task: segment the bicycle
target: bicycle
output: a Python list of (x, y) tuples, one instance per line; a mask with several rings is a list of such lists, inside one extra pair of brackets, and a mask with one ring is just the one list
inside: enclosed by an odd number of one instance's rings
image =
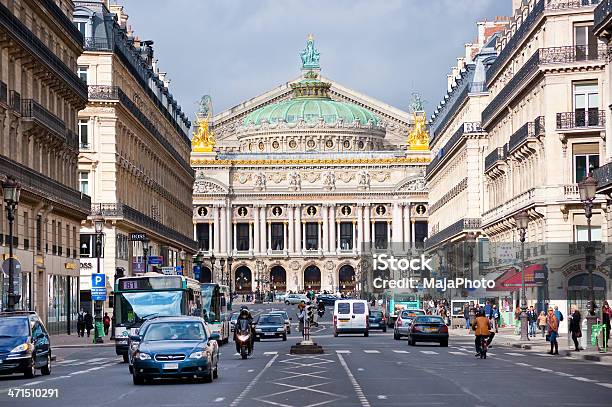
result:
[(479, 357), (478, 356), (482, 359), (486, 359), (486, 356), (488, 348), (488, 341), (489, 337), (487, 336), (481, 336), (480, 339), (480, 352), (475, 356)]

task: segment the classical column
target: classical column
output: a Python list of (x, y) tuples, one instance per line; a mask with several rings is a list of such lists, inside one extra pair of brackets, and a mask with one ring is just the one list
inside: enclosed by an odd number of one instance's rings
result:
[(387, 247), (390, 247), (392, 230), (391, 225), (392, 227), (392, 222), (391, 220), (387, 220)]
[(213, 231), (214, 223), (209, 221), (208, 223), (209, 227), (208, 231), (209, 235), (208, 244), (208, 250), (209, 252), (213, 250), (213, 240), (214, 242)]
[(323, 216), (322, 225), (322, 249), (323, 253), (329, 252), (329, 208), (327, 204), (322, 204), (322, 218)]
[(219, 209), (220, 209), (218, 205), (213, 205), (213, 215), (214, 229), (213, 252), (215, 253), (219, 253), (220, 249), (219, 242), (220, 244), (220, 230), (219, 213)]
[(370, 208), (370, 207), (367, 203), (364, 209), (364, 231), (363, 235), (364, 239), (364, 243), (369, 243), (373, 241), (371, 238), (371, 233), (372, 235), (371, 229)]
[(286, 253), (288, 253), (288, 222), (286, 221), (284, 222), (283, 223), (283, 251)]
[(220, 232), (220, 253), (226, 253), (227, 247), (227, 231), (228, 233), (227, 226), (227, 208), (225, 205), (220, 208), (221, 213)]
[(402, 210), (403, 208), (403, 224), (404, 222), (403, 229), (403, 250), (407, 251), (410, 247), (410, 208), (409, 204), (404, 204)]
[[(233, 213), (231, 204), (228, 201), (226, 208), (226, 223), (225, 225), (227, 233), (226, 242), (228, 248), (231, 246), (232, 242), (232, 237), (234, 235), (232, 226), (233, 222)], [(228, 255), (232, 254), (231, 253), (231, 248), (227, 250)], [(232, 236), (230, 236), (231, 233)]]
[(411, 244), (412, 248), (415, 248), (415, 220), (413, 219), (411, 219)]
[(288, 250), (288, 253), (295, 253), (295, 226), (294, 213), (295, 207), (292, 205), (288, 205), (288, 240), (286, 249)]
[(394, 245), (394, 249), (396, 249), (402, 241), (403, 227), (402, 212), (401, 214), (402, 208), (398, 202), (394, 202), (392, 209), (392, 224), (391, 241)]
[(302, 250), (305, 250), (306, 248), (306, 229), (304, 221), (302, 225), (301, 224), (302, 236)]
[[(230, 251), (232, 253), (235, 251), (237, 251), (237, 226), (236, 222), (233, 222), (233, 245)], [(249, 228), (250, 230), (250, 227)]]
[(301, 207), (298, 203), (295, 208), (295, 251), (300, 253), (303, 249), (302, 231), (301, 212)]
[(318, 249), (319, 251), (323, 251), (322, 242), (322, 222), (320, 221), (319, 220), (317, 224), (318, 228)]
[(335, 213), (336, 209), (335, 205), (330, 206), (329, 215), (330, 220), (329, 221), (329, 230), (330, 234), (329, 245), (329, 251), (334, 253), (337, 252), (337, 248), (338, 246), (337, 241), (339, 241), (339, 235), (336, 234), (336, 222)]
[[(335, 225), (337, 237), (336, 248), (335, 247), (336, 252), (339, 252), (341, 249), (341, 232), (340, 234), (341, 225), (340, 220), (337, 220)], [(353, 220), (353, 228), (355, 228), (355, 223)], [(355, 245), (355, 240), (353, 240), (353, 245)], [(355, 234), (353, 234), (354, 236), (355, 239)]]
[(260, 245), (259, 241), (260, 237), (260, 215), (259, 211), (260, 211), (258, 206), (253, 206), (253, 231), (252, 244), (253, 250), (256, 254), (260, 253)]
[(266, 240), (267, 242), (266, 235), (266, 207), (267, 206), (263, 205), (260, 208), (260, 234), (259, 249), (260, 253), (265, 253), (266, 251)]
[(364, 232), (363, 221), (364, 215), (363, 217), (364, 208), (364, 204), (358, 204), (357, 211), (357, 248), (358, 252), (362, 252), (362, 244), (364, 241)]
[(356, 246), (357, 232), (356, 221), (354, 220), (352, 220), (352, 230), (353, 234), (352, 245), (351, 250), (352, 248), (353, 252), (356, 252)]
[(271, 243), (272, 238), (271, 229), (271, 221), (268, 221), (267, 224), (267, 249), (268, 253), (270, 252), (272, 248)]
[(251, 254), (252, 255), (254, 251), (254, 225), (252, 221), (249, 221), (249, 254)]

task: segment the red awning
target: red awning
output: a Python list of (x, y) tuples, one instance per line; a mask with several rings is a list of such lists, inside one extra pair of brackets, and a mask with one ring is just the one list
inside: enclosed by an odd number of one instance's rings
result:
[[(495, 281), (495, 287), (487, 290), (492, 291), (515, 291), (520, 289), (522, 285), (522, 275), (521, 271), (514, 268), (510, 269)], [(539, 264), (532, 264), (534, 265), (527, 266), (525, 270), (525, 287), (529, 288), (542, 286), (543, 284), (542, 278), (536, 279), (536, 274), (545, 273), (546, 269), (545, 265)]]

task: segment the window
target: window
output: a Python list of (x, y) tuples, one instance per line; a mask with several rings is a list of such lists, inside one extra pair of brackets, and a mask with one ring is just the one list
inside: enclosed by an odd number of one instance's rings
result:
[(422, 248), (424, 242), (427, 237), (427, 222), (425, 221), (416, 221), (415, 224), (415, 234), (414, 238), (416, 245), (416, 247), (421, 248)]
[(54, 220), (53, 219), (51, 223), (52, 227), (52, 233), (51, 231), (52, 242), (52, 253), (54, 256), (57, 252), (57, 240), (56, 225), (56, 221)]
[(75, 23), (74, 23), (77, 28), (81, 33), (83, 36), (84, 37), (86, 36), (86, 32), (87, 22), (85, 21), (75, 21)]
[(578, 83), (574, 84), (574, 101), (575, 123), (575, 127), (581, 127), (596, 126), (600, 125), (599, 120), (599, 107), (598, 87), (597, 82), (589, 82), (587, 83)]
[(80, 79), (87, 84), (88, 82), (88, 66), (78, 66), (77, 70), (77, 74)]
[[(80, 257), (96, 257), (96, 246), (95, 248), (96, 240), (96, 234), (80, 234)], [(101, 248), (102, 253), (100, 257), (103, 257), (103, 244)]]
[(81, 171), (80, 173), (79, 171), (79, 188), (80, 192), (84, 194), (89, 195), (89, 172), (85, 171)]
[(353, 250), (353, 226), (352, 222), (341, 222), (340, 225), (340, 250)]
[(272, 250), (284, 250), (284, 223), (270, 223), (271, 237), (271, 246), (270, 246)]
[(248, 223), (236, 223), (236, 231), (237, 235), (236, 240), (237, 247), (236, 248), (237, 251), (249, 251), (250, 235), (249, 237), (250, 228)]
[(24, 250), (28, 250), (29, 248), (29, 233), (30, 235), (29, 227), (29, 223), (28, 212), (23, 212), (23, 229), (24, 227), (23, 234), (23, 246)]
[(375, 249), (386, 249), (388, 244), (388, 237), (387, 222), (374, 222), (374, 239)]
[[(575, 237), (576, 242), (588, 242), (588, 226), (576, 226)], [(601, 231), (601, 227), (597, 226), (591, 226), (591, 241), (601, 241), (602, 235)]]
[(593, 32), (593, 25), (586, 25), (578, 24), (574, 26), (574, 34), (575, 56), (577, 61), (591, 60), (597, 58), (597, 52), (598, 48), (597, 43), (597, 39)]
[(82, 149), (86, 149), (90, 148), (88, 134), (88, 125), (89, 123), (87, 119), (79, 119), (78, 123), (78, 127), (80, 146)]
[(207, 223), (196, 223), (196, 236), (199, 246), (199, 250), (208, 251), (211, 249), (209, 240), (210, 236), (210, 231), (213, 227)]
[(117, 234), (116, 241), (117, 241), (116, 254), (116, 258), (119, 259), (124, 260), (128, 260), (128, 237), (125, 235), (121, 234)]
[(574, 172), (574, 182), (579, 182), (595, 169), (599, 167), (599, 143), (581, 143), (572, 145)]
[(305, 236), (306, 240), (305, 245), (306, 250), (317, 250), (319, 246), (319, 240), (318, 242), (319, 234), (319, 224), (317, 223), (309, 222), (305, 224)]

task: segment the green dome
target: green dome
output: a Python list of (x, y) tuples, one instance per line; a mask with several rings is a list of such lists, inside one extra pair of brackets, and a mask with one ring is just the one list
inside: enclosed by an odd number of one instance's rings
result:
[(306, 123), (318, 122), (322, 117), (326, 123), (331, 124), (336, 122), (341, 118), (344, 123), (352, 123), (357, 119), (361, 125), (366, 125), (371, 121), (374, 126), (379, 124), (378, 118), (373, 113), (366, 109), (356, 105), (348, 103), (335, 101), (328, 98), (296, 98), (262, 107), (248, 114), (242, 124), (246, 126), (250, 124), (259, 125), (266, 119), (269, 123), (275, 123), (282, 120), (288, 123), (294, 123), (299, 121), (303, 118)]

